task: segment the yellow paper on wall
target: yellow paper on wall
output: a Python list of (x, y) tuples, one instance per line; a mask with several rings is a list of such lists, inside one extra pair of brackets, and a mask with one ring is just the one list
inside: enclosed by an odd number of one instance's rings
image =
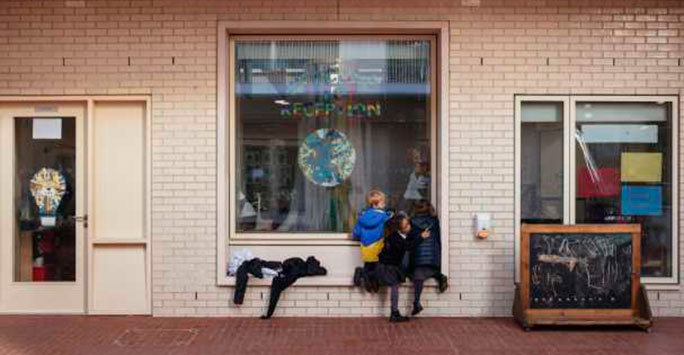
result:
[(621, 182), (661, 182), (662, 178), (662, 153), (621, 153)]

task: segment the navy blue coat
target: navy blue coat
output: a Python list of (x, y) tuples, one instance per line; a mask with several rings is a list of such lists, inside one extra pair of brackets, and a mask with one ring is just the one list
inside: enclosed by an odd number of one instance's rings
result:
[(441, 235), (439, 220), (435, 217), (428, 214), (417, 215), (411, 219), (412, 229), (410, 238), (420, 238), (420, 234), (426, 229), (430, 229), (431, 236), (424, 239), (422, 243), (418, 244), (416, 248), (410, 251), (409, 260), (409, 270), (413, 271), (416, 267), (423, 266), (433, 267), (440, 271), (441, 265)]

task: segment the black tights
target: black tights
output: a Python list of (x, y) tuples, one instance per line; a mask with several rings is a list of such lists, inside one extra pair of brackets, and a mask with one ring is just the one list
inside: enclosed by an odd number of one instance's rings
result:
[(424, 280), (413, 280), (414, 290), (414, 305), (420, 305), (420, 300), (423, 289), (424, 284)]
[[(420, 300), (424, 285), (425, 280), (419, 280), (415, 279), (413, 280), (414, 290), (414, 305), (420, 305)], [(431, 277), (434, 278), (439, 282), (440, 278), (444, 278), (444, 274), (438, 273)]]
[(398, 312), (398, 299), (399, 295), (398, 293), (399, 289), (399, 285), (395, 285), (390, 287), (391, 308), (392, 313)]

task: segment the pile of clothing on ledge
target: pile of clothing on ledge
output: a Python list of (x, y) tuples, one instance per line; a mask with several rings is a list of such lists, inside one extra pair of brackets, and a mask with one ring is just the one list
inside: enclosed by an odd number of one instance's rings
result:
[(246, 250), (242, 250), (235, 253), (231, 259), (228, 269), (228, 276), (235, 276), (236, 280), (234, 299), (234, 304), (239, 305), (243, 303), (248, 281), (248, 276), (251, 275), (260, 279), (266, 276), (273, 276), (271, 286), (269, 302), (267, 313), (260, 318), (265, 319), (270, 318), (273, 314), (280, 296), (283, 291), (302, 277), (327, 275), (327, 271), (315, 257), (309, 256), (306, 261), (301, 258), (296, 257), (287, 259), (282, 262), (276, 261), (267, 261), (254, 257), (250, 251)]

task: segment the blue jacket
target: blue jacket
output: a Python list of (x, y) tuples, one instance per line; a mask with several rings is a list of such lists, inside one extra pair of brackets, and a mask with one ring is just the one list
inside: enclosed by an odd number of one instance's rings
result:
[(365, 208), (360, 214), (352, 233), (353, 239), (361, 242), (361, 257), (364, 262), (377, 262), (379, 254), (383, 247), (383, 230), (386, 221), (391, 218), (392, 213), (380, 209), (370, 208)]
[(411, 238), (420, 238), (420, 234), (426, 229), (430, 229), (431, 236), (424, 239), (422, 243), (418, 244), (416, 248), (410, 252), (409, 269), (412, 270), (416, 267), (421, 266), (428, 266), (435, 267), (438, 271), (441, 266), (441, 241), (439, 220), (435, 217), (430, 215), (417, 215), (411, 219), (412, 227)]

